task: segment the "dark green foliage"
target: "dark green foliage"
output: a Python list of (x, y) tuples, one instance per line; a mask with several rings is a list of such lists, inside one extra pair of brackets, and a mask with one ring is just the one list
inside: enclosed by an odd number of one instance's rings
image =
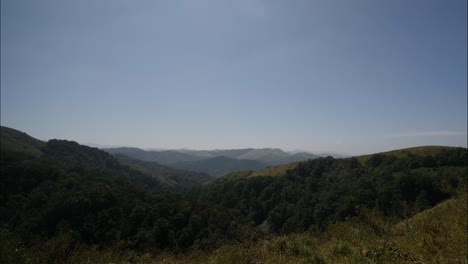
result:
[(434, 155), (416, 155), (410, 154), (397, 157), (392, 155), (376, 154), (362, 162), (355, 158), (344, 159), (322, 158), (300, 163), (294, 170), (289, 170), (285, 177), (248, 177), (220, 180), (204, 186), (199, 192), (201, 201), (216, 201), (229, 208), (235, 208), (258, 225), (262, 224), (261, 229), (279, 233), (300, 232), (310, 229), (322, 228), (333, 222), (345, 220), (355, 215), (360, 208), (376, 208), (382, 211), (385, 215), (398, 218), (406, 217), (425, 209), (429, 208), (450, 197), (455, 189), (466, 187), (467, 163), (467, 150), (462, 148), (449, 148)]
[(45, 143), (30, 136), (23, 132), (7, 127), (2, 126), (0, 127), (1, 141), (1, 148), (2, 154), (7, 155), (5, 154), (21, 153), (26, 154), (30, 156), (37, 156), (41, 155), (40, 149)]
[(185, 162), (176, 163), (171, 165), (176, 168), (206, 173), (213, 176), (221, 176), (231, 171), (247, 169), (257, 170), (266, 167), (266, 165), (257, 161), (251, 160), (245, 160), (230, 158), (221, 156), (197, 161)]
[(167, 193), (168, 188), (147, 174), (124, 165), (110, 155), (100, 150), (80, 145), (75, 142), (60, 140), (51, 140), (42, 147), (40, 156), (33, 156), (26, 152), (17, 151), (13, 156), (9, 150), (2, 151), (0, 162), (1, 167), (0, 190), (0, 227), (10, 230), (29, 245), (57, 237), (61, 234), (71, 234), (71, 239), (77, 243), (97, 244), (103, 246), (118, 245), (122, 247), (141, 250), (183, 249), (191, 246), (202, 247), (211, 247), (228, 238), (239, 239), (250, 232), (242, 230), (249, 228), (241, 214), (233, 209), (227, 210), (215, 204), (192, 202), (175, 193)]
[[(435, 153), (420, 153), (378, 154), (362, 158), (336, 159), (329, 157), (302, 162), (283, 176), (251, 176), (251, 171), (237, 172), (191, 189), (185, 193), (176, 193), (173, 184), (188, 185), (203, 180), (204, 174), (176, 171), (155, 163), (132, 160), (121, 156), (117, 158), (98, 149), (82, 146), (75, 142), (60, 140), (51, 140), (46, 143), (24, 138), (25, 145), (10, 139), (26, 137), (18, 134), (9, 137), (7, 147), (2, 144), (0, 162), (0, 235), (21, 245), (25, 249), (50, 242), (50, 248), (59, 248), (50, 252), (61, 252), (56, 256), (50, 256), (51, 262), (65, 259), (77, 244), (156, 252), (166, 249), (177, 251), (189, 248), (212, 248), (227, 240), (236, 241), (248, 238), (258, 238), (261, 234), (301, 232), (326, 228), (331, 223), (345, 220), (371, 208), (390, 218), (404, 218), (431, 207), (448, 198), (458, 189), (467, 187), (467, 172), (468, 150), (463, 148), (439, 148)], [(335, 253), (348, 254), (346, 248), (341, 248)], [(11, 248), (5, 245), (0, 242), (0, 248)], [(60, 247), (62, 241), (66, 241), (66, 246)]]
[(174, 189), (186, 187), (190, 187), (207, 181), (211, 179), (212, 177), (205, 173), (196, 172), (187, 170), (179, 170), (153, 162), (139, 160), (133, 159), (121, 154), (115, 154), (114, 156), (118, 161), (122, 163), (130, 166), (135, 169), (144, 171), (150, 174), (154, 177), (164, 182), (165, 183), (174, 187)]

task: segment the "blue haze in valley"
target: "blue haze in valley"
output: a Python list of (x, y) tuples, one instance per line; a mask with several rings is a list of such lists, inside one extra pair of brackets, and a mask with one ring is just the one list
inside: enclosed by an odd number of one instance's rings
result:
[(467, 146), (467, 0), (398, 0), (386, 1), (364, 0), (283, 1), (239, 0), (173, 0), (169, 1), (89, 0), (72, 1), (56, 0), (2, 0), (1, 5), (1, 124), (21, 130), (40, 139), (58, 138), (75, 140), (82, 143), (134, 146), (145, 148), (186, 148), (199, 149), (259, 147), (276, 147), (288, 150), (302, 149), (317, 153), (326, 152), (353, 154), (369, 153), (419, 145), (440, 145)]

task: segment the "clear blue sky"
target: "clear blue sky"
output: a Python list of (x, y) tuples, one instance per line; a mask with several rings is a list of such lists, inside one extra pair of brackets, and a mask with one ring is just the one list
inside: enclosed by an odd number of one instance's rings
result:
[(24, 131), (40, 139), (61, 138), (80, 142), (145, 147), (211, 149), (215, 148), (278, 147), (287, 150), (299, 149), (320, 152), (326, 151), (353, 154), (367, 153), (426, 144), (467, 146), (467, 0), (325, 0), (321, 1), (203, 0), (132, 1), (128, 0), (40, 0), (1, 0), (1, 124)]

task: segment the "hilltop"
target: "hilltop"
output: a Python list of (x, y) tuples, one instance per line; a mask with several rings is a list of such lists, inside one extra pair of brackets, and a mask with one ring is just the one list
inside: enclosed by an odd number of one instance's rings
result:
[(19, 152), (28, 154), (34, 156), (38, 156), (42, 154), (41, 148), (46, 144), (44, 142), (34, 138), (23, 132), (7, 127), (2, 126), (0, 127), (1, 141), (1, 151)]

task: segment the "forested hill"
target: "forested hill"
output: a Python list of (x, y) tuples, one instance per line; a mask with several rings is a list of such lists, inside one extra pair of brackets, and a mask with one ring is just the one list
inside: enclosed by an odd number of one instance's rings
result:
[(467, 185), (467, 170), (468, 152), (466, 148), (452, 148), (448, 147), (426, 152), (406, 151), (372, 155), (362, 158), (335, 159), (331, 157), (296, 163), (280, 177), (263, 175), (259, 177), (252, 176), (256, 172), (248, 171), (234, 172), (203, 185), (196, 192), (200, 200), (216, 201), (226, 207), (236, 209), (254, 221), (263, 232), (276, 232), (280, 233), (299, 232), (324, 227), (336, 221), (341, 221), (357, 213), (360, 208), (375, 208), (392, 217), (402, 218), (431, 207), (449, 197), (458, 189), (464, 189)]
[(32, 156), (38, 156), (42, 154), (41, 149), (45, 144), (45, 142), (41, 141), (30, 136), (25, 133), (8, 127), (0, 126), (1, 139), (0, 137), (1, 151), (6, 153), (7, 151), (11, 153), (15, 152), (17, 153), (21, 153)]
[(127, 165), (136, 170), (142, 171), (143, 172), (154, 177), (160, 181), (174, 187), (190, 187), (210, 180), (212, 177), (205, 173), (196, 172), (188, 170), (182, 170), (176, 169), (153, 162), (134, 159), (131, 158), (122, 154), (115, 154), (114, 156), (117, 160), (123, 164)]
[[(176, 182), (180, 177), (193, 176), (193, 174), (159, 167), (151, 163), (141, 163), (122, 157), (120, 161), (104, 151), (80, 145), (76, 142), (61, 140), (38, 141), (19, 131), (2, 127), (0, 166), (1, 170), (0, 187), (0, 236), (6, 232), (13, 232), (15, 240), (28, 241), (37, 245), (66, 233), (73, 235), (75, 243), (94, 244), (106, 247), (118, 243), (125, 248), (148, 249), (185, 248), (196, 245), (203, 247), (213, 246), (223, 237), (239, 238), (248, 233), (241, 231), (248, 225), (237, 211), (225, 209), (216, 204), (205, 203), (201, 204), (185, 199), (181, 194), (170, 191), (175, 189), (151, 175), (157, 172)], [(0, 237), (0, 263), (10, 263), (4, 260), (12, 253), (3, 251), (4, 247), (11, 243), (6, 237)], [(204, 180), (208, 175), (201, 175)], [(46, 260), (45, 263), (56, 262)], [(29, 144), (25, 138), (34, 144)]]
[[(107, 259), (102, 262), (132, 262), (135, 256), (147, 256), (149, 263), (163, 251), (169, 254), (197, 252), (214, 249), (224, 245), (292, 234), (306, 234), (320, 237), (338, 222), (347, 223), (356, 217), (366, 219), (360, 227), (382, 237), (386, 232), (380, 223), (387, 221), (402, 221), (455, 196), (466, 195), (468, 150), (464, 148), (438, 147), (424, 147), (358, 157), (339, 159), (329, 157), (294, 163), (277, 168), (257, 172), (249, 170), (238, 171), (200, 185), (191, 180), (191, 189), (171, 189), (171, 184), (183, 184), (181, 172), (149, 162), (137, 161), (124, 156), (115, 157), (97, 149), (83, 146), (71, 141), (61, 140), (39, 141), (21, 132), (2, 127), (0, 167), (0, 263), (58, 263), (69, 262), (76, 257), (78, 263), (104, 256), (101, 252), (126, 253), (123, 260)], [(344, 240), (334, 252), (343, 256), (351, 255)], [(361, 256), (375, 262), (381, 253), (375, 249), (375, 257)], [(207, 177), (197, 174), (200, 183)], [(382, 244), (386, 251), (389, 244)], [(301, 251), (293, 253), (300, 257)], [(336, 240), (341, 237), (326, 238)]]
[(197, 171), (204, 172), (210, 175), (217, 176), (222, 176), (229, 172), (238, 170), (243, 169), (249, 169), (256, 170), (263, 169), (266, 165), (255, 160), (237, 159), (222, 156), (218, 156), (220, 157), (209, 158), (197, 161), (185, 162), (180, 162), (172, 165), (174, 167), (193, 171)]
[(106, 152), (95, 148), (84, 146), (72, 141), (64, 140), (50, 140), (46, 143), (14, 129), (1, 126), (1, 151), (3, 160), (16, 159), (33, 159), (51, 165), (63, 167), (65, 170), (70, 171), (78, 170), (79, 172), (90, 171), (100, 171), (105, 174), (111, 175), (116, 178), (122, 179), (147, 190), (174, 190), (189, 187), (202, 182), (209, 180), (210, 176), (206, 174), (180, 170), (176, 170), (153, 162), (141, 162), (120, 156), (117, 159)]

